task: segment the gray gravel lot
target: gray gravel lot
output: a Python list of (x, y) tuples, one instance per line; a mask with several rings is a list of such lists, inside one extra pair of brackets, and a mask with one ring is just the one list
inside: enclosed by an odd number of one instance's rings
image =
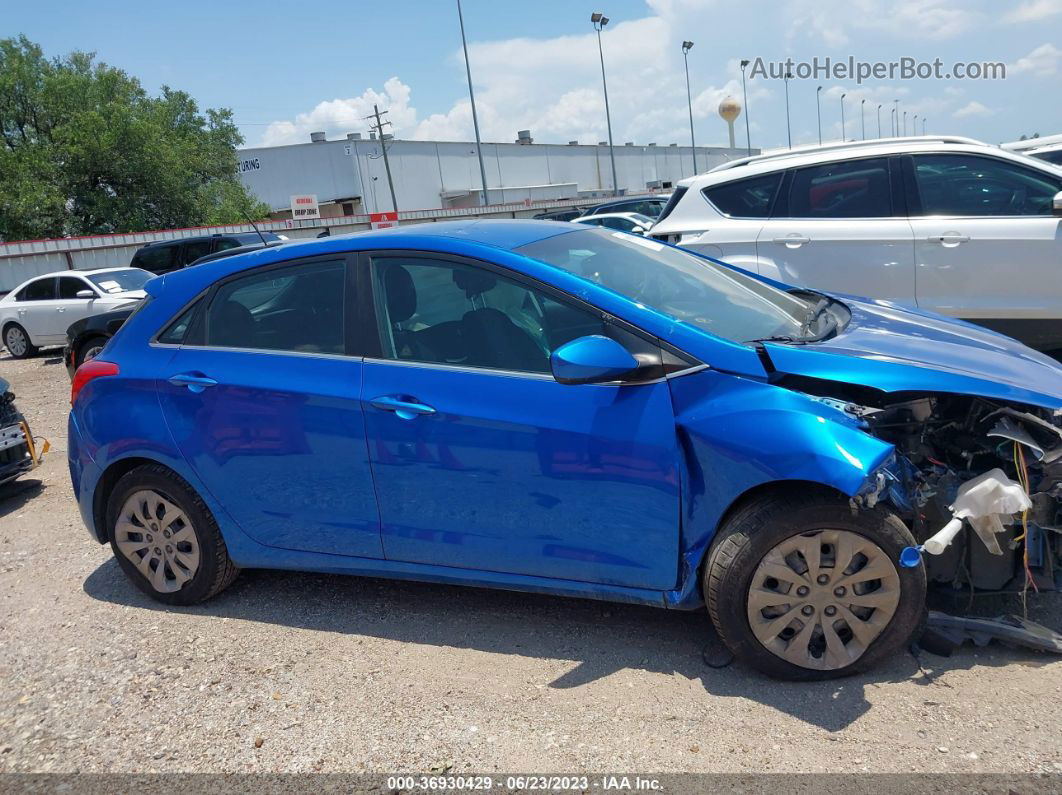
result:
[[(0, 375), (10, 380), (33, 430), (53, 443), (44, 466), (0, 495), (0, 771), (401, 772), (752, 771), (939, 771), (972, 772), (1062, 771), (1062, 661), (1020, 650), (965, 648), (952, 657), (898, 655), (870, 674), (833, 683), (795, 684), (772, 682), (737, 664), (717, 670), (704, 665), (702, 650), (713, 638), (706, 615), (503, 592), (336, 576), (248, 571), (222, 596), (198, 607), (170, 609), (154, 603), (125, 581), (108, 548), (91, 543), (72, 500), (65, 458), (68, 379), (56, 352), (23, 361), (0, 358)], [(1062, 599), (1054, 594), (1029, 599), (1030, 617), (1062, 630)], [(1021, 606), (979, 600), (976, 608), (989, 615)]]

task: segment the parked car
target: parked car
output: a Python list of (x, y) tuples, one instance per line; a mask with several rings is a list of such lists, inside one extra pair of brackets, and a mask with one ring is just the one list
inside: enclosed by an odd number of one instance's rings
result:
[(1023, 153), (1034, 158), (1040, 159), (1055, 165), (1062, 165), (1062, 143), (1058, 143), (1027, 150)]
[(270, 243), (284, 242), (285, 238), (271, 232), (249, 233), (216, 234), (149, 243), (136, 251), (130, 263), (130, 267), (138, 267), (155, 274), (160, 275), (181, 269), (210, 254), (249, 245), (261, 245), (263, 238)]
[(0, 485), (8, 483), (35, 468), (48, 448), (48, 441), (35, 439), (25, 419), (15, 405), (15, 397), (7, 380), (0, 377)]
[[(147, 283), (149, 297), (98, 357), (78, 369), (72, 387), (67, 449), (75, 497), (94, 542), (110, 543), (121, 569), (139, 589), (166, 604), (189, 604), (215, 596), (247, 567), (327, 571), (543, 592), (683, 609), (706, 606), (722, 638), (738, 657), (774, 676), (814, 679), (860, 671), (906, 645), (923, 621), (927, 576), (951, 586), (1020, 587), (1028, 570), (1044, 590), (1062, 553), (1058, 519), (1062, 438), (1062, 365), (999, 334), (925, 312), (782, 285), (662, 243), (581, 225), (528, 221), (447, 221), (293, 244), (210, 262)], [(948, 547), (937, 530), (952, 530), (951, 498), (980, 478), (978, 492), (1001, 488), (1025, 513), (996, 500), (991, 517), (964, 513), (987, 539), (966, 530)], [(995, 522), (1025, 522), (1026, 570), (1021, 543), (988, 555)], [(918, 544), (949, 551), (919, 562)]]
[(531, 217), (535, 220), (570, 221), (581, 216), (584, 212), (584, 208), (573, 208), (575, 207), (538, 213)]
[(63, 271), (35, 277), (18, 286), (0, 300), (0, 332), (9, 354), (15, 358), (25, 358), (36, 354), (39, 348), (62, 345), (66, 342), (66, 331), (72, 322), (96, 314), (106, 313), (119, 306), (144, 297), (143, 287), (152, 274), (137, 268), (110, 268), (94, 270)]
[(1062, 169), (968, 139), (947, 137), (919, 137), (817, 147), (745, 158), (681, 182), (670, 206), (651, 231), (653, 238), (680, 245), (774, 279), (842, 293), (873, 296), (967, 320), (1008, 334), (1040, 350), (1062, 349), (1062, 233)]
[(671, 194), (659, 194), (648, 196), (638, 196), (612, 200), (598, 204), (586, 210), (583, 217), (603, 214), (626, 213), (636, 213), (656, 220), (670, 199)]
[(653, 219), (637, 213), (608, 213), (577, 218), (574, 222), (581, 224), (604, 227), (621, 231), (644, 235), (653, 226)]
[[(79, 365), (93, 358), (101, 352), (108, 341), (124, 322), (136, 310), (137, 302), (132, 302), (116, 310), (84, 318), (74, 323), (67, 329), (66, 342), (63, 357), (68, 374), (72, 379)], [(203, 257), (191, 264), (197, 264), (276, 245), (280, 245), (285, 241), (270, 241), (264, 245), (260, 240), (254, 243), (234, 248), (225, 248)]]

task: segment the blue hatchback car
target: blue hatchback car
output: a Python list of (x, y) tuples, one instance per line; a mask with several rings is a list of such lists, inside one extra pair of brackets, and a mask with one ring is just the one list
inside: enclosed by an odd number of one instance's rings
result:
[[(827, 295), (777, 284), (668, 245), (614, 231), (538, 221), (471, 221), (431, 224), (277, 246), (168, 274), (147, 283), (148, 297), (101, 353), (75, 373), (69, 426), (69, 463), (76, 498), (94, 541), (108, 543), (131, 582), (163, 603), (190, 604), (218, 594), (247, 566), (346, 573), (534, 591), (684, 609), (706, 606), (723, 640), (739, 657), (772, 676), (821, 679), (865, 668), (906, 643), (922, 623), (927, 580), (994, 588), (1049, 585), (1057, 547), (1062, 476), (1062, 369), (1053, 361), (993, 332), (878, 301)], [(949, 507), (966, 482), (986, 474), (1030, 503), (1012, 513), (965, 511), (972, 526), (922, 565), (914, 549), (954, 517)]]

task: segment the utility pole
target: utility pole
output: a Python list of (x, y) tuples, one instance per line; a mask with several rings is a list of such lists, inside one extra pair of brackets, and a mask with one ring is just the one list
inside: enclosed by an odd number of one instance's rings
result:
[(692, 153), (693, 165), (693, 174), (697, 175), (696, 154), (694, 132), (694, 126), (692, 112), (692, 103), (688, 67), (688, 51), (693, 47), (693, 42), (687, 40), (682, 42), (682, 52), (684, 57), (687, 91)]
[(387, 114), (389, 111), (379, 112), (378, 105), (374, 104), (374, 114), (364, 118), (369, 119), (375, 119), (375, 125), (370, 125), (370, 129), (375, 131), (380, 142), (392, 201), (393, 211), (398, 212), (396, 196), (391, 171), (389, 165), (386, 142), (384, 138), (384, 126), (391, 126), (391, 122), (382, 120), (382, 116)]
[(482, 184), (482, 192), (481, 199), (483, 205), (489, 205), (487, 184), (478, 121), (469, 61), (461, 5), (461, 1), (457, 0), (457, 5), (466, 69), (466, 74), (470, 99), (473, 123)]

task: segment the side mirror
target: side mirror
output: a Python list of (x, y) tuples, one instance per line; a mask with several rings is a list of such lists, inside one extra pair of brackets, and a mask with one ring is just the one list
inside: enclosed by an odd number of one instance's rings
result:
[(81, 289), (76, 294), (76, 298), (81, 299), (93, 299), (98, 297), (95, 292), (89, 289)]
[(1062, 191), (1060, 191), (1054, 195), (1052, 202), (1052, 213), (1056, 216), (1062, 216)]
[(634, 234), (643, 235), (643, 236), (649, 231), (645, 228), (640, 226), (635, 226), (632, 231)]
[(590, 384), (616, 381), (636, 369), (639, 363), (621, 344), (610, 338), (598, 335), (580, 337), (555, 349), (550, 358), (551, 369), (554, 377), (559, 383), (572, 385), (579, 384)]

